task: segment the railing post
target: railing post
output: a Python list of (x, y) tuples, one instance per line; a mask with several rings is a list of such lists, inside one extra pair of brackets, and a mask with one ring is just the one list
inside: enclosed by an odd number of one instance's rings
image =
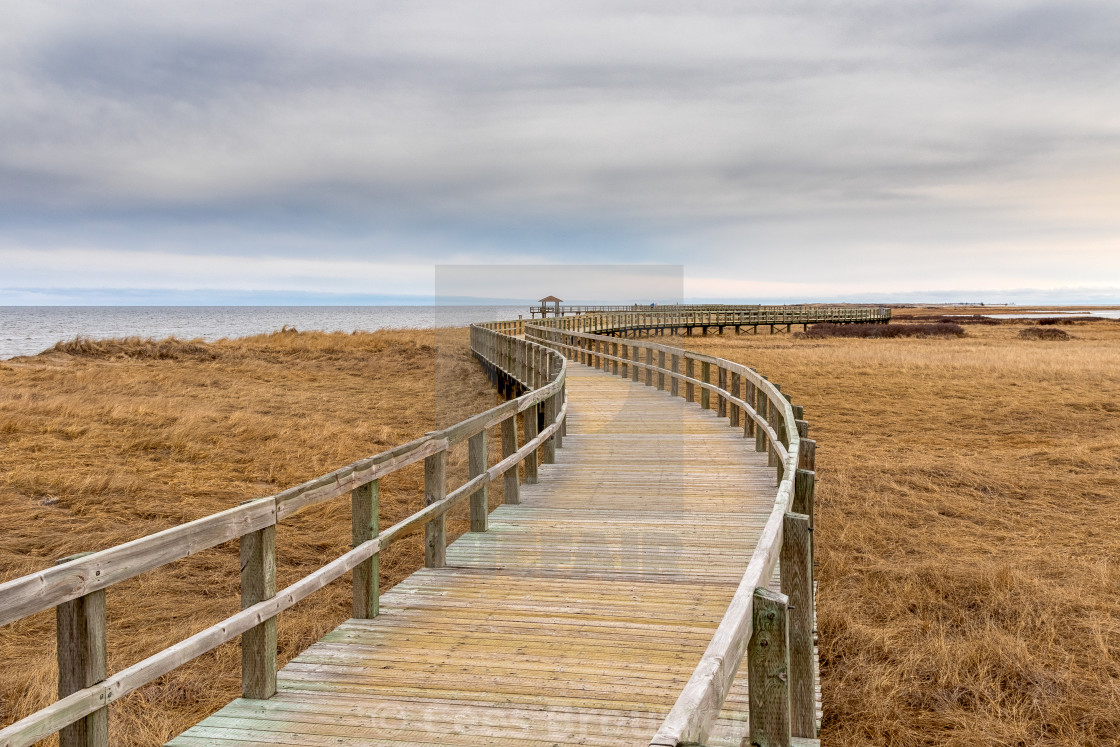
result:
[(748, 645), (749, 739), (750, 747), (789, 747), (791, 741), (790, 700), (787, 597), (764, 588), (757, 588), (753, 600), (753, 632)]
[[(535, 439), (539, 432), (538, 427), (538, 411), (539, 405), (533, 405), (524, 411), (522, 424), (526, 444)], [(538, 450), (534, 449), (524, 458), (525, 472), (525, 483), (535, 485), (538, 481)]]
[[(701, 381), (706, 384), (710, 384), (710, 363), (704, 360), (701, 364)], [(710, 390), (705, 387), (701, 387), (701, 406), (703, 410), (710, 409)]]
[[(769, 401), (764, 389), (761, 387), (756, 387), (756, 395), (757, 395), (755, 407), (757, 413), (763, 422), (769, 422)], [(767, 450), (767, 444), (768, 438), (765, 428), (757, 427), (755, 429), (756, 442), (755, 447), (757, 452), (762, 452)]]
[(804, 438), (800, 440), (798, 467), (804, 469), (815, 471), (815, 454), (816, 444), (815, 440)]
[[(424, 470), (425, 484), (425, 507), (446, 498), (446, 483), (447, 450), (443, 450), (426, 457)], [(446, 566), (446, 541), (445, 514), (431, 519), (425, 524), (425, 568), (441, 568)]]
[(620, 363), (620, 374), (622, 378), (629, 378), (630, 365), (627, 362), (630, 356), (630, 346), (623, 343), (620, 346), (620, 357), (622, 360)]
[(789, 623), (789, 672), (791, 733), (793, 737), (816, 738), (816, 707), (814, 677), (813, 638), (813, 614), (814, 610), (810, 524), (808, 515), (787, 512), (784, 517), (782, 546), (780, 553), (781, 590), (788, 598)]
[[(379, 481), (375, 480), (353, 490), (351, 494), (352, 510), (352, 542), (355, 547), (378, 536), (379, 530)], [(353, 597), (352, 611), (354, 619), (371, 619), (379, 615), (379, 552), (355, 567), (352, 574)]]
[[(484, 473), (487, 468), (487, 432), (483, 430), (468, 439), (468, 457), (469, 477), (472, 479)], [(488, 485), (483, 485), (470, 496), (470, 532), (487, 532), (488, 514)]]
[[(720, 390), (726, 391), (727, 387), (727, 370), (722, 366), (717, 366), (717, 385)], [(728, 403), (725, 396), (720, 392), (717, 396), (717, 413), (719, 417), (727, 417), (727, 407)]]
[[(730, 372), (730, 383), (729, 390), (732, 396), (740, 399), (740, 386), (741, 378), (739, 373), (735, 372)], [(729, 412), (729, 422), (731, 427), (737, 427), (740, 423), (740, 407), (732, 402), (728, 402)]]
[[(501, 422), (502, 453), (504, 458), (511, 456), (518, 450), (517, 415), (513, 414)], [(515, 465), (504, 473), (504, 503), (513, 505), (520, 504), (520, 487), (519, 466)]]
[[(663, 370), (659, 370), (657, 374), (658, 389), (664, 391), (665, 389), (665, 375)], [(666, 355), (664, 351), (660, 350), (658, 352), (658, 364), (659, 369), (664, 369), (666, 361)]]
[[(676, 375), (671, 377), (670, 388), (670, 392), (673, 397), (679, 396), (679, 381)], [(671, 371), (675, 374), (679, 374), (680, 371), (679, 366), (679, 355), (675, 354), (671, 354)]]
[(815, 471), (798, 468), (795, 473), (794, 494), (791, 508), (794, 513), (803, 514), (809, 516), (810, 528), (813, 526), (815, 482)]
[(687, 402), (691, 402), (695, 401), (695, 386), (693, 382), (695, 372), (694, 369), (694, 359), (686, 357), (685, 362), (685, 375), (690, 380), (686, 382), (686, 394), (685, 398)]
[(618, 341), (610, 343), (611, 353), (614, 357), (612, 364), (612, 373), (617, 376), (619, 373), (619, 360), (618, 362), (619, 345)]
[[(272, 616), (241, 635), (242, 669), (242, 697), (249, 699), (267, 699), (275, 695), (277, 688), (277, 648), (276, 617)], [(275, 545), (276, 527), (272, 525), (244, 535), (240, 538), (241, 589), (241, 605), (242, 609), (274, 597), (276, 592), (276, 549)]]
[[(646, 359), (647, 367), (645, 370), (645, 384), (648, 386), (653, 386), (654, 376), (653, 366), (654, 364), (654, 352), (653, 348), (646, 348)], [(649, 333), (647, 329), (647, 337)]]
[[(555, 462), (557, 443), (557, 436), (555, 432), (544, 441), (541, 450), (541, 460), (543, 464), (554, 464)], [(542, 402), (542, 407), (546, 429), (555, 421), (558, 410), (557, 403), (557, 395), (554, 394)]]
[[(63, 698), (102, 681), (107, 677), (106, 620), (106, 590), (100, 589), (56, 606), (56, 625), (58, 676), (58, 696)], [(59, 730), (59, 747), (108, 747), (108, 707), (105, 706)], [(87, 552), (70, 556), (57, 561), (56, 566), (92, 554)]]
[[(640, 352), (641, 348), (633, 345), (631, 346), (632, 360), (636, 363), (640, 362)], [(631, 366), (632, 372), (632, 381), (639, 382), (640, 368), (638, 365)]]

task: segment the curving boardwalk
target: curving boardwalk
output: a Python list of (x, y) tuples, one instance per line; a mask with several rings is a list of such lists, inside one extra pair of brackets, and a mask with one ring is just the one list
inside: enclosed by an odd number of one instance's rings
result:
[[(238, 700), (173, 740), (170, 745), (367, 745), (371, 744), (648, 745), (695, 669), (727, 609), (774, 503), (775, 477), (766, 456), (725, 419), (667, 392), (574, 363), (569, 363), (567, 432), (554, 464), (540, 465), (539, 483), (521, 486), (521, 505), (503, 505), (489, 515), (489, 531), (465, 534), (447, 548), (447, 567), (421, 570), (381, 596), (380, 616), (369, 620), (349, 620), (279, 672), (279, 693), (267, 700)], [(747, 694), (744, 682), (736, 681), (706, 744), (738, 745), (745, 732)]]

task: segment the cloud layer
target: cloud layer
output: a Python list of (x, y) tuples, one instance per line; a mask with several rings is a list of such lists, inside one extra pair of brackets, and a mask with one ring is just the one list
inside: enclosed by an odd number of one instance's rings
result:
[(341, 2), (147, 4), (11, 1), (0, 12), (0, 260), (8, 267), (0, 287), (200, 287), (321, 291), (393, 277), (400, 293), (430, 293), (432, 264), (642, 262), (685, 265), (686, 294), (748, 296), (776, 284), (796, 295), (930, 290), (1120, 286), (1120, 5), (1104, 2), (694, 2)]

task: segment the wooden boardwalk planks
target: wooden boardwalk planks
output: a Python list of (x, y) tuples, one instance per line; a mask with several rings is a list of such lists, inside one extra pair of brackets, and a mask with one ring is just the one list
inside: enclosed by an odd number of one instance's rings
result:
[[(447, 567), (419, 571), (382, 596), (379, 618), (347, 621), (280, 671), (278, 693), (268, 701), (240, 699), (173, 740), (171, 745), (366, 745), (370, 744), (647, 745), (700, 659), (735, 590), (774, 499), (774, 470), (729, 421), (651, 387), (570, 363), (568, 434), (554, 464), (540, 464), (540, 483), (521, 486), (521, 505), (503, 505), (490, 514), (488, 532), (466, 534), (447, 548)], [(733, 687), (710, 743), (730, 743), (745, 733), (747, 697), (744, 681)]]

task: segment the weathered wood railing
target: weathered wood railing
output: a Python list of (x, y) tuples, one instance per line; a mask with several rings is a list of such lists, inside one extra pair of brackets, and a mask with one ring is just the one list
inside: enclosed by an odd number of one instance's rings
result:
[(563, 305), (557, 306), (547, 305), (530, 307), (531, 318), (541, 313), (542, 317), (549, 317), (559, 312), (559, 316), (621, 312), (628, 313), (647, 313), (668, 314), (686, 312), (730, 312), (753, 313), (761, 315), (777, 316), (792, 313), (820, 311), (822, 316), (830, 314), (840, 309), (850, 310), (855, 309), (885, 321), (890, 319), (890, 309), (885, 307), (866, 307), (798, 305), (704, 304), (631, 304), (629, 305)]
[[(220, 645), (241, 636), (243, 698), (267, 698), (276, 692), (276, 615), (352, 569), (354, 618), (370, 618), (378, 615), (379, 552), (409, 532), (424, 525), (426, 566), (441, 567), (445, 564), (445, 513), (459, 502), (470, 499), (470, 531), (487, 530), (487, 485), (503, 477), (506, 503), (519, 503), (518, 465), (524, 461), (528, 480), (535, 480), (537, 455), (546, 463), (554, 460), (567, 411), (565, 400), (565, 358), (547, 346), (509, 336), (501, 329), (471, 328), (472, 351), (491, 373), (500, 372), (509, 390), (526, 393), (457, 424), (271, 496), (248, 501), (235, 508), (114, 547), (65, 559), (56, 566), (0, 584), (0, 626), (55, 607), (58, 621), (59, 701), (0, 730), (0, 747), (28, 746), (58, 731), (62, 747), (102, 747), (108, 744), (107, 707), (127, 694)], [(105, 593), (113, 584), (239, 537), (241, 545), (242, 611), (111, 676), (106, 673)], [(275, 528), (278, 522), (303, 508), (342, 496), (351, 493), (354, 549), (281, 591), (276, 590)], [(378, 527), (378, 482), (381, 477), (423, 460), (426, 507), (382, 532)], [(452, 491), (447, 491), (447, 450), (467, 441), (470, 479)], [(497, 464), (487, 467), (486, 430), (500, 426), (504, 456)], [(517, 415), (526, 424), (524, 442), (518, 446)], [(538, 411), (543, 412), (543, 427), (539, 427)]]
[[(801, 407), (794, 406), (778, 387), (752, 369), (738, 363), (669, 346), (581, 331), (590, 325), (600, 332), (614, 332), (611, 322), (628, 323), (628, 317), (599, 315), (538, 320), (525, 324), (524, 334), (576, 361), (665, 390), (728, 418), (731, 426), (742, 426), (744, 437), (754, 438), (756, 451), (769, 453), (769, 464), (775, 468), (777, 487), (774, 505), (739, 586), (702, 659), (651, 743), (660, 747), (702, 743), (719, 714), (745, 653), (748, 659), (750, 744), (781, 746), (817, 735), (814, 636), (814, 596), (812, 554), (813, 498), (815, 482), (815, 443), (808, 438), (808, 426)], [(780, 560), (781, 595), (767, 589)]]

